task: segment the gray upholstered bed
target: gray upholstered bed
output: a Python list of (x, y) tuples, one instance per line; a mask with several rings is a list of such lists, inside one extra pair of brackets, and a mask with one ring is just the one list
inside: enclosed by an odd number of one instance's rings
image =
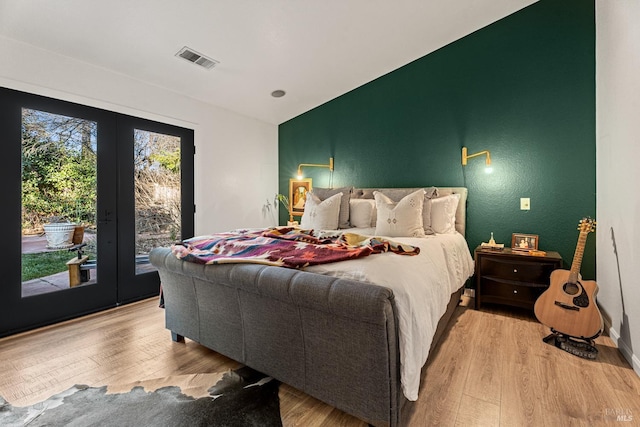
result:
[[(244, 364), (271, 376), (375, 426), (401, 426), (402, 409), (406, 402), (400, 383), (400, 357), (397, 309), (393, 291), (388, 288), (358, 281), (291, 269), (253, 264), (201, 265), (178, 260), (168, 248), (155, 248), (150, 255), (151, 263), (158, 268), (163, 288), (167, 326), (176, 342), (186, 337)], [(466, 203), (466, 188), (440, 188), (440, 194), (461, 193), (456, 215), (456, 229), (463, 234)], [(459, 300), (461, 289), (452, 294), (446, 312), (440, 319), (431, 348), (438, 342)], [(370, 197), (370, 190), (354, 190), (352, 197)]]

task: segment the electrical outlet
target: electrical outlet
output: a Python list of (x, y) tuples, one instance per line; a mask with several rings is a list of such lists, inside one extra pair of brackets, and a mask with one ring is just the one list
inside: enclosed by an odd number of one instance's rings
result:
[(521, 198), (520, 201), (520, 209), (523, 210), (530, 210), (530, 198)]

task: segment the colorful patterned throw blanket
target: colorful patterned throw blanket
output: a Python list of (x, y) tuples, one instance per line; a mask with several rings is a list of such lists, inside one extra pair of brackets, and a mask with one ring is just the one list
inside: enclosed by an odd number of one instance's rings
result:
[(293, 268), (302, 268), (307, 266), (353, 259), (384, 252), (391, 252), (403, 255), (418, 255), (420, 248), (377, 237), (364, 236), (352, 233), (341, 233), (324, 237), (316, 237), (312, 230), (304, 230), (291, 227), (277, 227), (260, 230), (242, 230), (192, 238), (170, 247), (178, 259), (203, 264), (254, 263)]

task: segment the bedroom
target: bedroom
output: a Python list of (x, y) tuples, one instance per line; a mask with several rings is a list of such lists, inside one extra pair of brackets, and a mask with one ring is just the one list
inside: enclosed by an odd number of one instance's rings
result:
[[(195, 129), (197, 150), (196, 169), (207, 170), (207, 159), (234, 158), (238, 162), (215, 173), (196, 176), (196, 231), (223, 230), (250, 224), (270, 225), (260, 210), (266, 198), (283, 191), (298, 162), (325, 162), (330, 155), (336, 156), (335, 184), (411, 186), (415, 184), (464, 185), (470, 187), (468, 244), (473, 248), (493, 231), (498, 241), (506, 242), (514, 231), (541, 235), (541, 249), (560, 250), (566, 263), (570, 261), (575, 241), (575, 224), (583, 215), (595, 212), (600, 232), (590, 239), (584, 274), (600, 282), (599, 300), (605, 315), (609, 317), (621, 351), (638, 372), (637, 346), (638, 338), (638, 295), (631, 282), (637, 270), (633, 243), (639, 239), (636, 223), (638, 196), (626, 186), (638, 180), (631, 160), (638, 154), (636, 121), (632, 119), (638, 87), (637, 31), (626, 19), (638, 10), (634, 2), (597, 2), (594, 13), (593, 2), (562, 2), (567, 6), (557, 6), (545, 0), (481, 30), (391, 74), (290, 121), (276, 123), (216, 107), (92, 65), (5, 37), (0, 39), (2, 56), (20, 61), (2, 61), (0, 72), (2, 86), (136, 115)], [(550, 34), (547, 43), (536, 44), (530, 35), (557, 16), (580, 29), (580, 47), (586, 39), (592, 50), (581, 55), (566, 35), (569, 27)], [(463, 170), (460, 164), (459, 147), (466, 145), (473, 151), (491, 149), (495, 171), (492, 177), (480, 176), (478, 164), (472, 163)], [(359, 169), (360, 162), (370, 165), (376, 161), (365, 157), (370, 144), (389, 161), (388, 168), (422, 171), (409, 175), (376, 173), (375, 169)], [(428, 83), (417, 86), (415, 72), (435, 73), (439, 61), (445, 64), (433, 81), (448, 81), (457, 99), (445, 99)], [(427, 117), (416, 116), (415, 108), (427, 97), (432, 97), (442, 103), (427, 109)], [(401, 125), (402, 150), (384, 150), (384, 145), (394, 134)], [(540, 108), (539, 99), (550, 94), (561, 94), (563, 103)], [(391, 100), (394, 114), (369, 99), (377, 99), (378, 90)], [(426, 154), (425, 148), (411, 142), (420, 138), (443, 141)], [(432, 128), (433, 122), (447, 111), (453, 111), (447, 127)], [(527, 214), (518, 210), (519, 197), (531, 197), (532, 209)], [(316, 186), (323, 186), (328, 174), (310, 170)], [(486, 121), (488, 115), (501, 117), (499, 125), (500, 139), (493, 138), (495, 120)], [(619, 260), (612, 250), (611, 229), (616, 231)], [(416, 98), (407, 98), (401, 90), (390, 92), (400, 84), (405, 92), (417, 93)], [(482, 45), (498, 43), (500, 50), (482, 49)], [(55, 65), (46, 69), (35, 65), (44, 61)], [(478, 78), (483, 87), (468, 87)], [(336, 120), (350, 112), (348, 122)], [(243, 198), (236, 197), (239, 186), (243, 187)], [(520, 140), (520, 129), (530, 133)], [(514, 91), (521, 96), (516, 100), (509, 96)], [(463, 95), (476, 89), (473, 98)], [(377, 177), (395, 182), (376, 182)], [(336, 124), (325, 128), (327, 120)], [(506, 99), (506, 106), (495, 99)], [(568, 60), (579, 56), (578, 63)]]

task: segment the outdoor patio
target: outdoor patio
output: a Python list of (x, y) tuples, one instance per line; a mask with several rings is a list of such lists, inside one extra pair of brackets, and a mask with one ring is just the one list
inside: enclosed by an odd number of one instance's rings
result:
[[(69, 274), (67, 270), (59, 273), (27, 281), (22, 283), (22, 297), (26, 297), (53, 292), (61, 290), (70, 289), (69, 282)], [(38, 253), (54, 251), (58, 251), (61, 249), (48, 249), (46, 237), (43, 235), (22, 236), (22, 253)], [(95, 269), (91, 269), (91, 280), (78, 286), (84, 286), (96, 283), (97, 274)], [(93, 236), (85, 234), (84, 240), (85, 244), (89, 240), (93, 239)], [(69, 251), (69, 259), (73, 258), (74, 253)]]

